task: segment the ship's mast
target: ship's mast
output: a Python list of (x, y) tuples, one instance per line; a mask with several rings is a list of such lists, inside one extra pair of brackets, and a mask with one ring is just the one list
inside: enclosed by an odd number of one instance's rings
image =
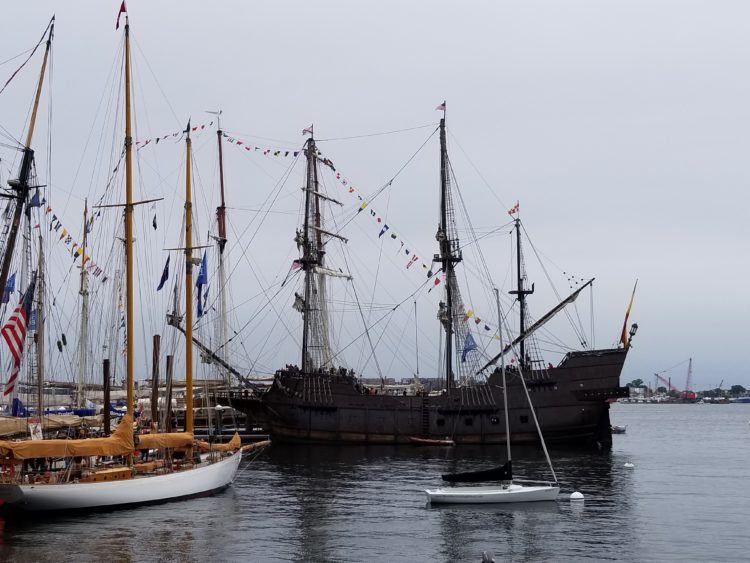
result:
[[(519, 302), (519, 335), (523, 335), (525, 331), (526, 311), (526, 295), (533, 294), (534, 290), (533, 284), (531, 290), (524, 290), (524, 280), (521, 241), (520, 224), (520, 218), (515, 218), (516, 242), (517, 266), (517, 289), (508, 292), (509, 294), (516, 295)], [(525, 341), (521, 340), (519, 344), (519, 363), (521, 367), (527, 367), (527, 359), (525, 351)]]
[(85, 265), (87, 246), (88, 217), (87, 200), (85, 200), (83, 219), (83, 236), (80, 283), (81, 307), (81, 316), (79, 338), (79, 369), (77, 385), (77, 406), (82, 409), (85, 403), (84, 390), (84, 385), (87, 368), (88, 333), (89, 317), (89, 296), (87, 280), (87, 273)]
[(43, 239), (41, 234), (39, 234), (39, 239), (37, 288), (36, 341), (37, 369), (37, 411), (39, 416), (41, 428), (43, 428), (43, 415), (44, 405), (43, 394), (44, 372), (44, 268), (43, 245)]
[(127, 413), (132, 417), (134, 413), (133, 394), (134, 345), (134, 328), (133, 307), (134, 303), (133, 278), (134, 259), (133, 254), (133, 177), (132, 154), (131, 113), (131, 82), (129, 26), (128, 17), (126, 13), (125, 38), (125, 150), (126, 172), (126, 200), (124, 213), (126, 273), (126, 375), (127, 397)]
[(298, 232), (296, 238), (298, 245), (302, 247), (302, 258), (300, 259), (305, 275), (303, 320), (302, 372), (307, 373), (330, 364), (331, 358), (325, 275), (334, 275), (325, 268), (325, 249), (323, 235), (346, 241), (342, 236), (326, 231), (323, 226), (321, 199), (339, 203), (318, 191), (317, 151), (312, 132), (305, 149), (307, 165), (305, 192), (305, 213), (302, 233)]
[(303, 254), (301, 262), (305, 273), (305, 278), (303, 321), (302, 357), (301, 363), (302, 373), (308, 373), (311, 367), (308, 354), (310, 326), (310, 301), (315, 290), (314, 285), (314, 269), (317, 264), (317, 253), (314, 252), (310, 235), (311, 230), (310, 225), (311, 198), (314, 185), (313, 180), (315, 164), (315, 143), (312, 135), (307, 142), (307, 146), (305, 151), (307, 162), (305, 197), (305, 211), (303, 229), (301, 241)]
[(317, 308), (319, 316), (320, 359), (319, 363), (320, 367), (326, 366), (330, 367), (331, 355), (329, 322), (327, 302), (327, 289), (325, 257), (326, 253), (323, 238), (324, 233), (344, 240), (343, 237), (324, 231), (321, 204), (323, 196), (319, 191), (317, 160), (317, 150), (313, 151), (312, 185), (314, 200), (315, 217), (314, 236), (318, 261), (318, 268), (320, 272), (314, 277), (317, 284)]
[(445, 126), (445, 113), (440, 122), (440, 222), (436, 238), (439, 244), (440, 254), (435, 256), (435, 261), (440, 263), (446, 279), (445, 290), (445, 310), (446, 314), (442, 319), (444, 327), (446, 340), (445, 351), (445, 366), (446, 388), (449, 393), (454, 386), (453, 359), (454, 320), (453, 315), (453, 281), (455, 264), (461, 261), (461, 255), (458, 251), (456, 241), (450, 238), (449, 227), (450, 200), (448, 175), (449, 171)]
[(49, 32), (46, 44), (42, 65), (38, 81), (24, 149), (18, 179), (8, 182), (15, 193), (16, 204), (6, 244), (5, 251), (0, 269), (0, 288), (5, 288), (7, 281), (22, 215), (30, 187), (29, 183), (34, 156), (34, 152), (31, 147), (37, 116), (40, 98), (53, 37), (55, 20), (54, 15), (49, 26)]
[(192, 271), (193, 265), (192, 250), (192, 206), (191, 183), (191, 153), (190, 122), (186, 130), (186, 175), (185, 198), (185, 296), (185, 333), (186, 337), (185, 376), (186, 383), (185, 400), (185, 432), (193, 433), (193, 349), (192, 345), (193, 333), (193, 280)]
[[(226, 363), (229, 358), (229, 333), (227, 307), (226, 293), (228, 289), (226, 283), (226, 273), (224, 252), (227, 240), (226, 227), (226, 214), (223, 159), (222, 142), (223, 133), (220, 122), (221, 110), (217, 114), (217, 130), (218, 158), (220, 189), (220, 205), (216, 210), (216, 214), (218, 229), (218, 246), (219, 250), (218, 259), (219, 291), (219, 334), (221, 359)], [(231, 373), (226, 372), (226, 383), (231, 387)]]

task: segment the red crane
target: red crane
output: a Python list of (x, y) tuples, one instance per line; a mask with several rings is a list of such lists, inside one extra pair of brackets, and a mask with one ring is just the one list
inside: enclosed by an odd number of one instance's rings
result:
[(680, 398), (688, 400), (693, 400), (697, 398), (696, 393), (691, 389), (692, 385), (692, 357), (689, 361), (687, 376), (684, 391), (679, 389), (672, 385), (670, 380), (659, 374), (665, 372), (656, 373), (654, 374), (658, 381), (665, 385), (668, 390), (676, 393)]
[(669, 391), (673, 391), (677, 393), (681, 393), (679, 392), (681, 391), (672, 385), (670, 380), (662, 376), (658, 373), (654, 374), (658, 381), (662, 383), (667, 389)]

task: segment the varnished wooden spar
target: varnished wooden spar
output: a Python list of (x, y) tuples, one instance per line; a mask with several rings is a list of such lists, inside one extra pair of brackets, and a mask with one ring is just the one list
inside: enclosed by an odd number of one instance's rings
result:
[(133, 268), (134, 264), (133, 255), (133, 182), (132, 149), (133, 143), (131, 125), (131, 86), (130, 53), (129, 22), (126, 14), (125, 37), (125, 126), (126, 198), (124, 213), (126, 268), (126, 377), (127, 395), (127, 413), (132, 416), (134, 411), (134, 391), (133, 387), (134, 353), (133, 339), (134, 329), (134, 322), (133, 313), (134, 299)]
[(193, 433), (193, 356), (192, 352), (193, 324), (193, 316), (192, 312), (193, 302), (193, 292), (192, 271), (193, 267), (192, 248), (192, 210), (191, 177), (191, 152), (190, 123), (188, 122), (186, 133), (186, 175), (185, 198), (185, 268), (185, 339), (186, 345), (185, 368), (186, 391), (185, 398), (186, 402), (185, 413), (185, 432)]
[(271, 440), (265, 440), (245, 445), (241, 448), (243, 453), (247, 453), (258, 450), (262, 449), (271, 445)]
[(44, 285), (45, 281), (44, 270), (44, 258), (43, 239), (40, 232), (38, 240), (39, 249), (38, 264), (37, 289), (37, 331), (35, 337), (37, 360), (37, 410), (42, 431), (44, 430), (44, 393), (43, 389), (44, 375), (44, 338), (45, 334), (44, 327)]

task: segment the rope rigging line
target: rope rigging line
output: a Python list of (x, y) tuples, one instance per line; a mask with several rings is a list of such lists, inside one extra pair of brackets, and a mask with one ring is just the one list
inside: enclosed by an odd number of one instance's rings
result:
[(0, 66), (2, 66), (32, 51), (33, 48), (29, 48), (14, 56), (1, 62), (0, 61)]
[[(368, 206), (386, 189), (391, 186), (398, 176), (403, 172), (422, 150), (427, 144), (433, 136), (437, 133), (438, 129), (436, 128), (425, 140), (419, 147), (403, 164), (389, 180), (383, 184), (375, 192), (371, 197), (365, 197), (364, 200)], [(345, 228), (359, 215), (362, 208), (358, 207), (352, 216), (341, 225), (340, 230), (335, 234), (340, 234), (343, 229)]]
[[(398, 303), (389, 311), (382, 316), (374, 323), (370, 325), (369, 329), (372, 329), (386, 318), (394, 313), (402, 304), (411, 299), (422, 289), (425, 287), (430, 280), (428, 279), (423, 282), (415, 291), (410, 294), (403, 300)], [(363, 336), (364, 336), (366, 331), (361, 333), (348, 344), (331, 357), (332, 360), (337, 357)]]
[(499, 197), (496, 192), (482, 174), (478, 168), (471, 159), (468, 154), (464, 149), (456, 137), (449, 128), (448, 133), (453, 141), (454, 141), (460, 150), (474, 170), (478, 175), (494, 198), (498, 201), (503, 208), (507, 209), (509, 206), (504, 203)]
[[(359, 313), (365, 330), (365, 332), (371, 351), (370, 357), (364, 364), (363, 369), (369, 363), (369, 359), (373, 358), (382, 383), (383, 375), (377, 356), (375, 354), (377, 344), (373, 345), (367, 324), (369, 320), (369, 314), (366, 322), (356, 290), (356, 284), (352, 282), (351, 286), (354, 294), (354, 299), (357, 304)], [(339, 241), (341, 245), (345, 250), (342, 254), (347, 272), (351, 272), (347, 257), (348, 251), (343, 242)], [(380, 258), (382, 255), (382, 240), (381, 242), (381, 254), (379, 255), (378, 264), (376, 275), (376, 281), (380, 270)], [(374, 284), (370, 304), (370, 309), (374, 301), (374, 295), (376, 286)], [(335, 218), (332, 213), (332, 220), (337, 228), (338, 228)], [(331, 207), (329, 203), (329, 208)]]
[[(45, 37), (50, 28), (53, 24), (54, 20), (54, 15), (50, 20), (45, 29), (38, 43), (31, 49), (31, 53), (29, 55), (24, 61), (11, 75), (0, 90), (0, 94), (2, 94), (15, 77), (20, 72), (33, 56), (41, 44), (45, 42)], [(8, 59), (6, 62), (13, 59)], [(21, 56), (17, 55), (15, 58)]]
[[(258, 221), (258, 225), (245, 245), (233, 245), (231, 249), (239, 247), (243, 257), (250, 267), (257, 281), (258, 277), (248, 257), (248, 250), (268, 216), (271, 208), (278, 199), (280, 194), (290, 177), (293, 169), (299, 158), (295, 158), (286, 169), (285, 172), (260, 206), (265, 206), (269, 199), (273, 198), (267, 208)], [(252, 226), (258, 215), (248, 222), (243, 231), (238, 235), (235, 230), (235, 240), (241, 240), (242, 238)], [(234, 265), (226, 277), (225, 286), (229, 282), (239, 264), (239, 259)], [(216, 300), (220, 291), (224, 291), (226, 287), (221, 287), (215, 294), (211, 303), (212, 308), (216, 304)], [(261, 287), (266, 286), (265, 280), (263, 283), (258, 282)], [(217, 352), (224, 347), (224, 342), (217, 350)], [(230, 224), (234, 231), (234, 224), (230, 220)]]
[(422, 129), (429, 127), (436, 127), (439, 125), (433, 122), (427, 124), (406, 128), (381, 132), (377, 132), (373, 133), (350, 136), (332, 138), (316, 139), (316, 142), (324, 142), (346, 140), (358, 139), (393, 134), (412, 131)]
[[(548, 271), (528, 234), (522, 222), (521, 226), (528, 241), (537, 258), (546, 278), (553, 290), (559, 302), (563, 300), (562, 299), (550, 276)], [(574, 303), (579, 326), (576, 325), (566, 306), (563, 311), (568, 319), (580, 343), (584, 346), (586, 346), (586, 340), (583, 327), (581, 321)]]

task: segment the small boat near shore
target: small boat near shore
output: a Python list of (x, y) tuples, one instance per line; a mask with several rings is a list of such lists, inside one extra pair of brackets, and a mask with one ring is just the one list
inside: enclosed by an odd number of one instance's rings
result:
[(612, 425), (612, 434), (622, 434), (626, 433), (627, 427), (627, 425)]
[(441, 439), (424, 438), (413, 436), (409, 436), (409, 442), (415, 445), (422, 446), (437, 446), (450, 447), (455, 446), (455, 441), (449, 438)]

